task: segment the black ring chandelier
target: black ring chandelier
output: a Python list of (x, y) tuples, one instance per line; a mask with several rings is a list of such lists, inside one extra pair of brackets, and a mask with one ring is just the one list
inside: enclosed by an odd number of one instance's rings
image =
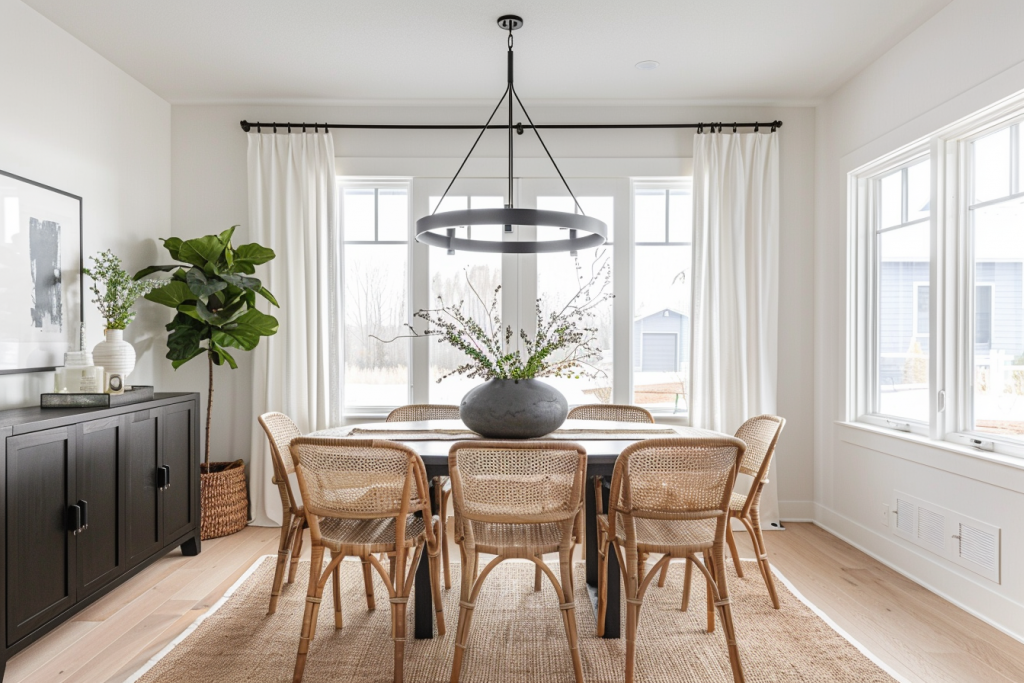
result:
[[(513, 31), (523, 26), (523, 19), (514, 15), (505, 15), (498, 19), (498, 27), (508, 31), (508, 80), (506, 89), (432, 213), (416, 221), (416, 240), (427, 245), (446, 249), (449, 254), (460, 251), (518, 254), (531, 254), (569, 251), (574, 255), (577, 250), (600, 246), (607, 241), (607, 225), (598, 219), (586, 216), (516, 92), (513, 83)], [(508, 204), (501, 208), (457, 210), (438, 213), (438, 209), (500, 107), (507, 97), (508, 103), (509, 124), (508, 129)], [(513, 127), (513, 99), (518, 103), (551, 162), (573, 200), (578, 213), (512, 207), (514, 158), (513, 149), (513, 132), (523, 134), (523, 126)], [(464, 226), (504, 224), (506, 232), (512, 232), (512, 225), (557, 227), (568, 230), (568, 239), (545, 241), (496, 241), (461, 238), (455, 236), (456, 229)], [(589, 233), (578, 237), (578, 232)], [(442, 234), (435, 230), (445, 230)]]

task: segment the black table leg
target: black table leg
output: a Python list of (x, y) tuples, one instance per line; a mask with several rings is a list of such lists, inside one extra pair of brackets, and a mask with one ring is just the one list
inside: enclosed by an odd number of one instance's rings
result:
[[(596, 614), (597, 604), (598, 562), (596, 497), (593, 484), (593, 477), (588, 477), (585, 484), (586, 558), (586, 578), (593, 608)], [(608, 576), (606, 620), (604, 637), (615, 639), (620, 638), (620, 571), (616, 553), (609, 547)], [(608, 510), (608, 489), (602, 486), (603, 509)]]
[[(432, 639), (434, 632), (434, 607), (432, 601), (432, 591), (431, 587), (428, 555), (425, 548), (415, 574), (414, 599), (415, 639)], [(429, 496), (432, 514), (437, 514), (435, 491), (435, 478), (429, 476)]]

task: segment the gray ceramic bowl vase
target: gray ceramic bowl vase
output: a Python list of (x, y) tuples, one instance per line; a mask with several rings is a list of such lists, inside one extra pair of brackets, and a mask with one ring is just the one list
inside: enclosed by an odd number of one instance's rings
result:
[(487, 438), (520, 439), (536, 438), (551, 433), (563, 424), (568, 414), (568, 405), (566, 399), (558, 390), (542, 381), (533, 379), (517, 380), (492, 379), (468, 392), (462, 400), (460, 407), (460, 418), (469, 429)]

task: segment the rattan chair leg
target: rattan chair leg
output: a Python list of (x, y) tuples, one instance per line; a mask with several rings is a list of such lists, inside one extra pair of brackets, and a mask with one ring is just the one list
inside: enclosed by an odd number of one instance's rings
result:
[[(557, 585), (552, 578), (561, 602), (560, 606), (563, 616), (567, 638), (570, 650), (576, 682), (580, 683), (584, 682), (581, 657), (578, 642), (578, 633), (575, 613), (574, 594), (572, 588), (572, 549), (560, 553), (561, 586)], [(542, 569), (538, 565), (537, 570)]]
[(731, 518), (726, 524), (726, 539), (728, 544), (735, 568), (738, 577), (743, 578), (744, 576), (737, 547), (731, 523)]
[[(441, 591), (441, 560), (440, 549), (436, 548), (433, 554), (431, 555), (428, 547), (428, 566), (430, 573), (432, 597), (435, 609), (435, 618), (439, 637), (445, 635), (446, 630)], [(440, 540), (440, 534), (435, 532), (435, 538)]]
[(403, 683), (404, 677), (404, 653), (406, 634), (406, 602), (392, 603), (392, 611), (394, 615), (395, 626), (394, 649), (394, 658), (393, 679), (394, 683)]
[[(540, 592), (542, 585), (542, 570), (539, 566), (535, 566), (534, 589), (535, 592)], [(536, 556), (543, 562), (543, 556), (541, 555)]]
[(771, 570), (766, 547), (761, 529), (761, 521), (759, 515), (759, 508), (755, 506), (751, 509), (750, 524), (753, 530), (754, 538), (758, 555), (758, 562), (769, 593), (772, 604), (775, 609), (780, 609), (780, 604)]
[(663, 587), (665, 586), (670, 563), (666, 563), (661, 569), (659, 578), (658, 583), (658, 587)]
[(691, 560), (688, 558), (684, 561), (685, 567), (683, 592), (681, 606), (681, 611), (687, 612), (691, 588), (693, 564)]
[[(708, 634), (714, 632), (715, 628), (715, 611), (714, 586), (710, 577), (706, 577), (707, 629)], [(711, 553), (707, 552), (703, 553), (703, 563), (714, 576), (714, 561)]]
[(451, 580), (448, 537), (447, 522), (448, 517), (447, 510), (451, 492), (442, 490), (441, 493), (441, 500), (439, 511), (441, 526), (440, 540), (444, 577), (444, 586), (446, 590), (451, 589)]
[(716, 559), (712, 572), (716, 578), (715, 583), (716, 603), (719, 609), (727, 644), (730, 663), (733, 675), (734, 683), (744, 683), (745, 678), (738, 650), (735, 633), (724, 565), (724, 549), (716, 548), (714, 552)]
[(309, 645), (313, 638), (317, 607), (319, 603), (317, 591), (322, 565), (323, 547), (314, 547), (312, 553), (308, 591), (301, 629), (295, 668), (293, 676), (293, 683), (301, 683), (303, 676)]
[(338, 631), (343, 628), (343, 619), (341, 593), (340, 570), (340, 563), (334, 567), (332, 574), (332, 585), (334, 608), (335, 627)]
[(596, 631), (598, 637), (603, 637), (605, 632), (606, 624), (607, 607), (608, 555), (609, 550), (605, 541), (601, 538), (599, 548), (603, 547), (603, 551), (599, 549), (598, 568), (598, 603), (597, 626)]
[(361, 560), (362, 567), (365, 593), (366, 593), (367, 606), (368, 610), (375, 610), (375, 597), (370, 563), (369, 558), (365, 557)]
[(295, 531), (295, 520), (291, 518), (290, 511), (285, 511), (285, 518), (282, 523), (282, 534), (272, 588), (268, 614), (275, 614), (279, 598), (287, 571), (288, 560), (291, 553), (291, 548)]
[(294, 543), (291, 554), (291, 564), (289, 570), (288, 579), (287, 583), (292, 584), (295, 580), (299, 560), (302, 553), (304, 531), (307, 527), (304, 518), (298, 525), (294, 538)]

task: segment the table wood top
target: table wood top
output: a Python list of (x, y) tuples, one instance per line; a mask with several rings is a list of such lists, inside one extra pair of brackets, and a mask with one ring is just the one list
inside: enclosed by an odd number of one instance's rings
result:
[[(691, 427), (675, 425), (592, 420), (572, 420), (565, 423), (560, 430), (539, 440), (566, 440), (583, 445), (588, 455), (588, 465), (610, 466), (626, 447), (645, 438), (670, 438), (674, 436), (726, 436), (715, 432)], [(309, 437), (349, 439), (355, 438), (370, 439), (374, 438), (392, 440), (408, 446), (420, 454), (428, 470), (446, 469), (448, 453), (452, 444), (466, 439), (466, 435), (454, 433), (438, 433), (467, 430), (461, 420), (433, 420), (412, 422), (372, 422), (355, 424), (313, 432)], [(401, 438), (388, 438), (384, 432), (393, 432)], [(481, 443), (498, 440), (476, 437)], [(371, 433), (350, 434), (354, 430), (365, 430)]]

